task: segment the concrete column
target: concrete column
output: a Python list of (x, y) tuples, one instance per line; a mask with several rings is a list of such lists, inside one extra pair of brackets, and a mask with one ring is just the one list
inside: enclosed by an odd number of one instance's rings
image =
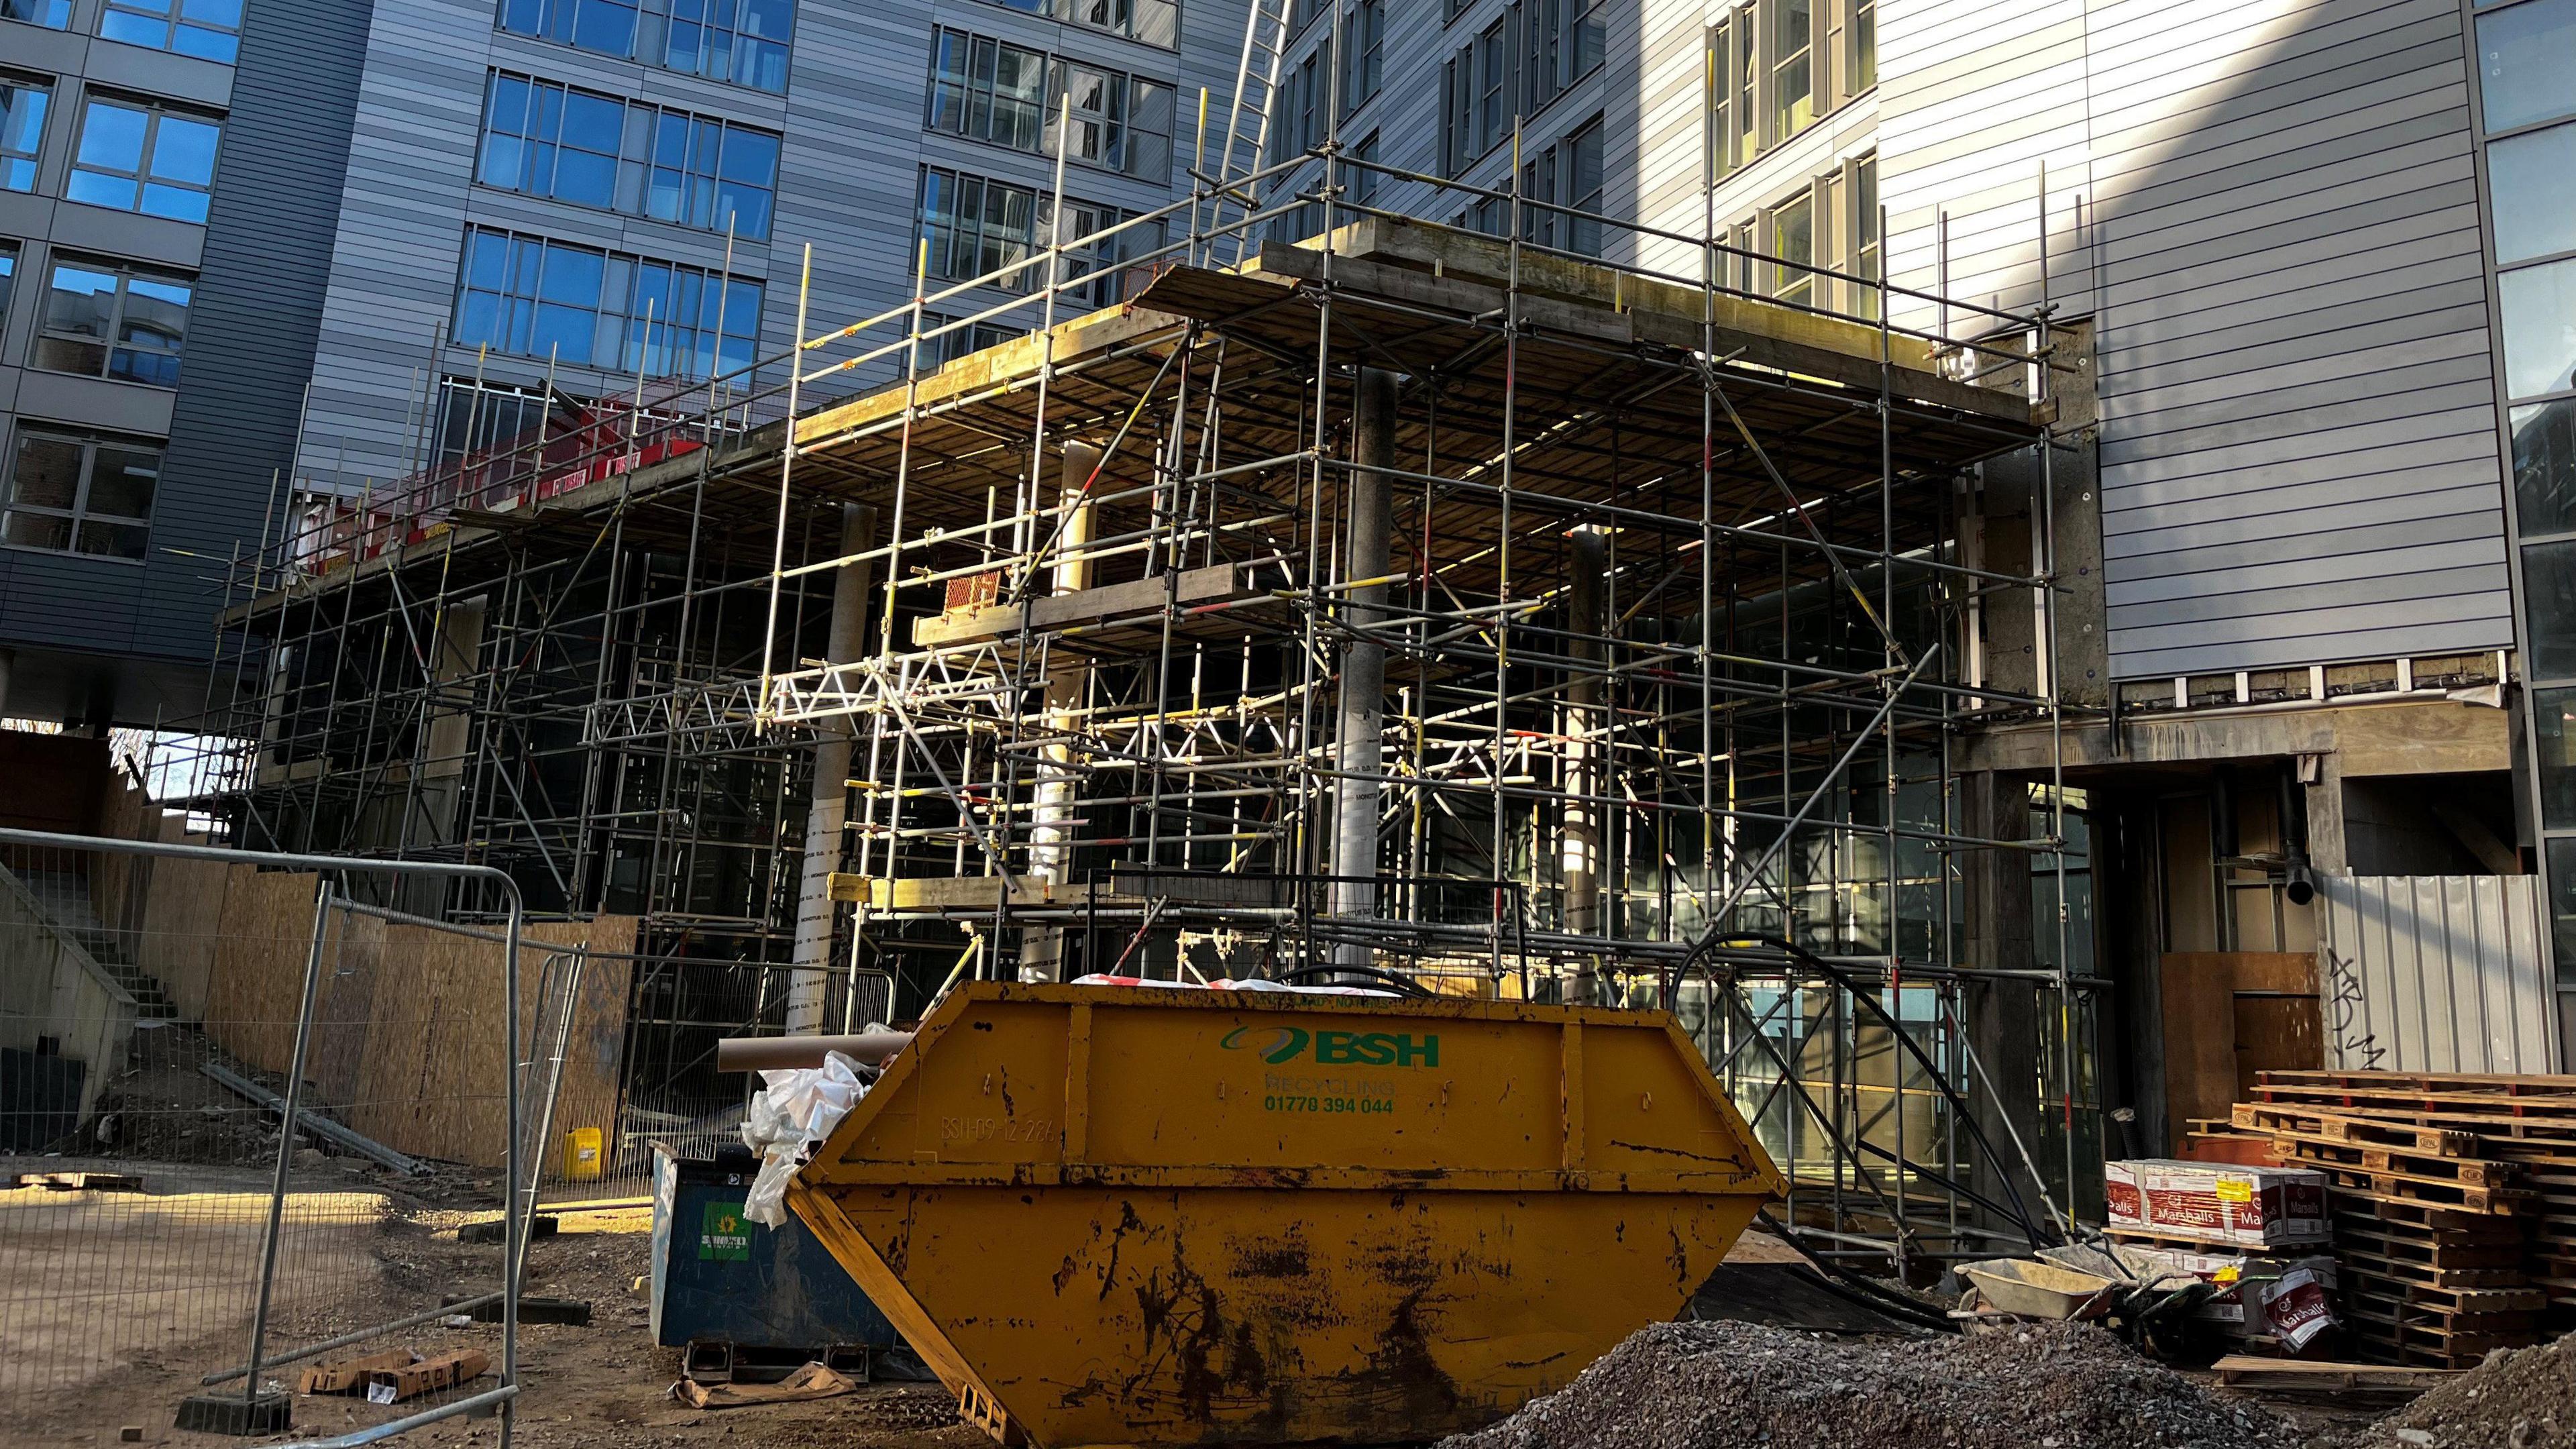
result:
[[(1364, 637), (1345, 644), (1341, 662), (1337, 735), (1336, 830), (1330, 870), (1337, 878), (1331, 890), (1331, 913), (1339, 918), (1376, 916), (1377, 824), (1382, 791), (1378, 780), (1349, 777), (1382, 772), (1386, 649)], [(1394, 464), (1396, 380), (1390, 372), (1366, 368), (1359, 375), (1353, 434), (1353, 461), (1360, 465), (1349, 476), (1350, 545), (1345, 554), (1343, 583), (1383, 579), (1391, 566), (1392, 517), (1389, 478), (1380, 470)], [(1379, 581), (1344, 590), (1344, 618), (1363, 629), (1382, 620), (1389, 586)], [(1368, 947), (1348, 942), (1335, 953), (1338, 965), (1371, 965)]]
[(111, 736), (115, 711), (115, 680), (113, 675), (102, 675), (91, 682), (79, 723), (80, 730), (87, 738), (105, 740)]
[[(1962, 991), (1963, 1028), (1985, 1076), (1970, 1075), (1967, 1092), (1972, 1114), (1997, 1157), (1980, 1157), (1970, 1178), (1976, 1190), (1997, 1203), (2010, 1203), (2015, 1188), (2033, 1218), (2043, 1214), (2036, 1188), (2013, 1145), (2014, 1134), (2036, 1153), (2040, 1113), (2038, 1036), (2039, 984), (2027, 979), (1972, 978)], [(1966, 911), (1966, 954), (1961, 966), (1982, 970), (2029, 970), (2034, 966), (2031, 856), (2022, 850), (1971, 850), (1961, 857)], [(2028, 788), (2020, 777), (1979, 770), (1957, 776), (1963, 833), (1985, 839), (2018, 840), (2031, 836)]]
[[(1029, 853), (1032, 874), (1041, 881), (1059, 885), (1069, 883), (1073, 867), (1072, 823), (1078, 792), (1075, 751), (1069, 738), (1077, 726), (1090, 675), (1088, 664), (1068, 657), (1052, 656), (1045, 688), (1045, 732), (1055, 742), (1042, 747), (1043, 764), (1034, 800)], [(1092, 559), (1067, 557), (1090, 544), (1095, 530), (1095, 506), (1082, 491), (1103, 457), (1097, 446), (1068, 442), (1062, 450), (1062, 499), (1072, 510), (1064, 519), (1051, 581), (1055, 595), (1091, 588), (1094, 568)], [(1055, 927), (1029, 927), (1023, 934), (1021, 961), (1023, 973), (1050, 980), (1063, 979), (1062, 931)]]
[[(477, 679), (490, 599), (479, 595), (447, 603), (431, 636), (430, 685), (422, 732), (413, 763), (418, 776), (404, 797), (403, 813), (391, 832), (404, 853), (456, 843), (462, 831), (459, 822), (467, 763), (474, 750), (473, 721), (478, 712)], [(445, 899), (445, 881), (415, 876), (399, 887), (404, 910), (423, 916), (437, 916)], [(291, 677), (281, 673), (281, 686)]]
[[(785, 1012), (785, 1029), (790, 1035), (824, 1030), (835, 919), (828, 878), (839, 868), (845, 852), (849, 769), (853, 739), (848, 716), (819, 724), (805, 833), (796, 934)], [(854, 662), (867, 653), (866, 606), (872, 583), (873, 561), (860, 561), (835, 570), (825, 658), (834, 663)], [(876, 533), (876, 509), (870, 505), (843, 504), (839, 552), (844, 558), (872, 547)]]
[(433, 639), (432, 690), (425, 718), (425, 743), (419, 759), (421, 809), (418, 818), (407, 818), (400, 829), (403, 849), (451, 844), (456, 838), (462, 778), (472, 745), (471, 723), (476, 710), (474, 676), (479, 670), (480, 646), (486, 623), (488, 599), (480, 595), (447, 604)]
[[(1576, 935), (1602, 935), (1605, 926), (1600, 901), (1600, 861), (1603, 839), (1603, 810), (1589, 798), (1607, 794), (1602, 737), (1606, 732), (1604, 646), (1588, 640), (1574, 643), (1569, 651), (1578, 662), (1568, 670), (1565, 759), (1560, 854), (1565, 930)], [(1608, 536), (1589, 526), (1576, 529), (1571, 536), (1568, 627), (1581, 635), (1607, 635)], [(1592, 1004), (1598, 994), (1594, 961), (1587, 957), (1578, 969), (1572, 995), (1577, 1003)]]
[(2350, 869), (2346, 819), (2344, 782), (2339, 751), (2327, 751), (2310, 758), (2296, 759), (2306, 810), (2306, 842), (2311, 868), (2317, 874), (2339, 873)]

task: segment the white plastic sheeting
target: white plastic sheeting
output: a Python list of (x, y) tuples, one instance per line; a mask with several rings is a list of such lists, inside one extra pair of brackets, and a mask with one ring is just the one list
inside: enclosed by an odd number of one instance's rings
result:
[(745, 1143), (761, 1156), (761, 1166), (746, 1198), (744, 1217), (774, 1229), (784, 1225), (783, 1193), (790, 1178), (865, 1094), (874, 1073), (865, 1078), (852, 1058), (835, 1051), (827, 1053), (823, 1067), (763, 1070), (764, 1087), (754, 1093), (741, 1131)]
[(2480, 1073), (2545, 1073), (2559, 1070), (2552, 974), (2538, 876), (2376, 876), (2328, 875), (2320, 878), (2318, 970), (2329, 1069)]

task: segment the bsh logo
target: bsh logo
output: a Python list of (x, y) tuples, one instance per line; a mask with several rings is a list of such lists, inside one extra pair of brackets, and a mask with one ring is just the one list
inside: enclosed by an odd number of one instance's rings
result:
[(1323, 1031), (1312, 1033), (1293, 1027), (1263, 1027), (1241, 1026), (1226, 1035), (1219, 1044), (1225, 1050), (1252, 1050), (1268, 1063), (1277, 1066), (1292, 1061), (1312, 1045), (1314, 1062), (1325, 1065), (1439, 1066), (1439, 1037), (1430, 1033), (1418, 1039), (1408, 1033), (1358, 1033), (1343, 1031)]

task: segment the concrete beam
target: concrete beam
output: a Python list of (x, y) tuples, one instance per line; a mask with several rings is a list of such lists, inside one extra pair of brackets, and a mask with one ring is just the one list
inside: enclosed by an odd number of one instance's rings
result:
[[(2428, 693), (2426, 698), (2316, 707), (2123, 719), (2120, 749), (2113, 750), (2108, 726), (2099, 720), (2065, 726), (2065, 767), (2071, 771), (2153, 764), (2191, 764), (2323, 754), (2339, 754), (2341, 772), (2356, 776), (2493, 771), (2511, 768), (2510, 713), (2488, 705), (2456, 701)], [(2050, 730), (2044, 722), (1966, 733), (1959, 766), (1966, 770), (2041, 771), (2049, 768)]]

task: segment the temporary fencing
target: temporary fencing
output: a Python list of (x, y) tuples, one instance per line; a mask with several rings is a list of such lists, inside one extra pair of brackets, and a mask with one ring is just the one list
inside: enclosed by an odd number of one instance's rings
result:
[(490, 1412), (503, 1436), (516, 1390), (518, 1276), (545, 1107), (585, 1090), (562, 1073), (562, 1040), (582, 1016), (587, 923), (541, 926), (525, 952), (517, 889), (490, 867), (239, 852), (183, 841), (128, 841), (0, 829), (0, 1342), (0, 1397), (64, 1427), (142, 1421), (273, 1434), (291, 1428), (327, 1442), (371, 1441), (462, 1414)]

